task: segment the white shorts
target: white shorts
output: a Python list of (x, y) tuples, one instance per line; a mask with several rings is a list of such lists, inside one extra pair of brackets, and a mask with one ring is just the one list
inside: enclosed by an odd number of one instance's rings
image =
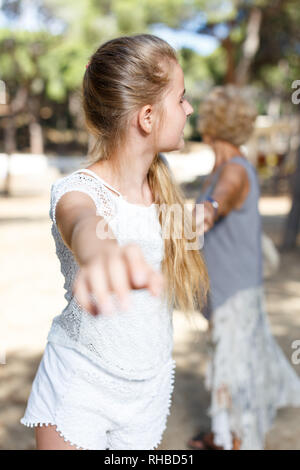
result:
[(78, 448), (94, 450), (153, 450), (160, 444), (170, 410), (171, 398), (173, 390), (174, 376), (176, 363), (172, 358), (162, 368), (160, 373), (153, 378), (142, 380), (130, 380), (115, 376), (92, 362), (76, 350), (48, 342), (34, 380), (24, 416), (19, 422), (30, 427), (41, 425), (56, 425), (59, 433), (64, 439)]

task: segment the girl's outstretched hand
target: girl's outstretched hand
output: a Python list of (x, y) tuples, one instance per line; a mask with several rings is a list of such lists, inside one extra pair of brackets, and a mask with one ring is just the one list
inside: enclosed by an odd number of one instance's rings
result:
[[(141, 249), (138, 244), (129, 244), (120, 246), (108, 239), (103, 241), (102, 247), (98, 254), (85, 262), (80, 268), (73, 284), (73, 293), (80, 304), (85, 309), (95, 316), (99, 313), (110, 314), (113, 310), (113, 305), (109, 294), (113, 293), (116, 294), (123, 309), (127, 310), (130, 306), (129, 294), (131, 289), (135, 289), (148, 288), (152, 294), (156, 296), (160, 295), (164, 286), (164, 279), (162, 273), (154, 270), (145, 260)], [(95, 304), (91, 297), (91, 293), (95, 301)]]

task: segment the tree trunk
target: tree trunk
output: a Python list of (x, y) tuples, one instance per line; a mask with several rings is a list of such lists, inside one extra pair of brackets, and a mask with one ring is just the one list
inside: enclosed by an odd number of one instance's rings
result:
[(298, 149), (297, 162), (297, 167), (294, 175), (293, 176), (292, 199), (292, 206), (289, 214), (287, 218), (283, 240), (282, 247), (281, 246), (282, 251), (286, 251), (291, 250), (295, 248), (300, 225), (300, 145)]
[(30, 142), (30, 149), (31, 153), (36, 154), (44, 154), (44, 144), (42, 127), (39, 121), (39, 117), (40, 105), (38, 98), (30, 98), (28, 105), (30, 116), (29, 130)]
[(32, 117), (32, 120), (29, 125), (30, 143), (30, 150), (32, 154), (43, 154), (44, 152), (44, 147), (43, 136), (42, 127), (39, 122), (34, 118), (36, 117)]
[(10, 196), (10, 189), (11, 175), (10, 170), (11, 158), (11, 154), (17, 152), (16, 136), (16, 132), (15, 117), (25, 106), (27, 100), (28, 94), (28, 87), (24, 85), (18, 89), (15, 97), (10, 101), (9, 95), (7, 100), (9, 104), (7, 106), (7, 114), (3, 121), (4, 121), (4, 150), (7, 155), (8, 159), (7, 173), (5, 178), (3, 194), (6, 196)]
[(229, 84), (230, 83), (235, 83), (235, 70), (234, 45), (231, 40), (229, 36), (223, 40), (222, 43), (222, 47), (225, 49), (227, 58), (227, 66), (225, 79), (225, 83)]
[(260, 41), (260, 29), (262, 18), (262, 12), (260, 8), (253, 7), (250, 12), (247, 27), (247, 33), (242, 49), (243, 52), (242, 57), (236, 69), (236, 83), (241, 86), (245, 85), (249, 82), (249, 78), (251, 65), (256, 54), (258, 50)]
[(80, 95), (78, 92), (73, 92), (69, 94), (68, 103), (69, 111), (72, 116), (74, 120), (75, 126), (78, 130), (83, 128), (85, 123), (84, 118), (84, 114), (83, 116), (82, 109)]
[(4, 119), (4, 151), (7, 155), (7, 169), (5, 178), (3, 191), (3, 195), (7, 197), (10, 195), (11, 174), (10, 172), (11, 158), (11, 154), (16, 152), (16, 133), (15, 120), (13, 116), (9, 116)]

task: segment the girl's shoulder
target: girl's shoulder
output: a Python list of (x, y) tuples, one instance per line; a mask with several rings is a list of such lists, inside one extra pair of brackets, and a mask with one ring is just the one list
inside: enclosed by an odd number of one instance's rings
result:
[(102, 182), (101, 181), (96, 179), (93, 175), (89, 174), (84, 170), (76, 170), (56, 180), (52, 185), (51, 189), (54, 190), (63, 186), (68, 186), (73, 184), (77, 185), (80, 184), (83, 186), (90, 186), (96, 184), (94, 183), (98, 183), (100, 187), (104, 186)]
[(60, 178), (53, 183), (51, 187), (51, 197), (55, 200), (60, 197), (67, 192), (72, 191), (81, 191), (86, 193), (93, 197), (98, 196), (101, 200), (105, 196), (106, 198), (109, 194), (109, 191), (101, 181), (90, 175), (80, 171), (76, 171), (72, 173)]
[(55, 210), (58, 202), (63, 195), (69, 192), (78, 191), (85, 193), (92, 199), (96, 207), (98, 214), (107, 217), (112, 216), (114, 209), (113, 198), (110, 191), (102, 182), (91, 175), (79, 170), (62, 177), (55, 181), (51, 186), (50, 209), (49, 215), (53, 222), (55, 222)]

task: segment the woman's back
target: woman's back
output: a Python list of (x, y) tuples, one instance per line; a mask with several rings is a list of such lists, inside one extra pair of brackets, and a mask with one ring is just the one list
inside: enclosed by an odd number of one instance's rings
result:
[[(214, 310), (235, 293), (240, 290), (261, 285), (262, 281), (261, 223), (258, 205), (260, 190), (255, 169), (249, 161), (242, 157), (236, 156), (229, 161), (242, 165), (246, 169), (250, 186), (248, 195), (241, 209), (231, 211), (227, 216), (220, 218), (209, 232), (205, 233), (203, 251), (211, 283), (210, 298), (210, 308)], [(220, 173), (222, 164), (213, 176), (210, 185), (201, 193), (196, 203), (201, 203), (212, 194)]]

